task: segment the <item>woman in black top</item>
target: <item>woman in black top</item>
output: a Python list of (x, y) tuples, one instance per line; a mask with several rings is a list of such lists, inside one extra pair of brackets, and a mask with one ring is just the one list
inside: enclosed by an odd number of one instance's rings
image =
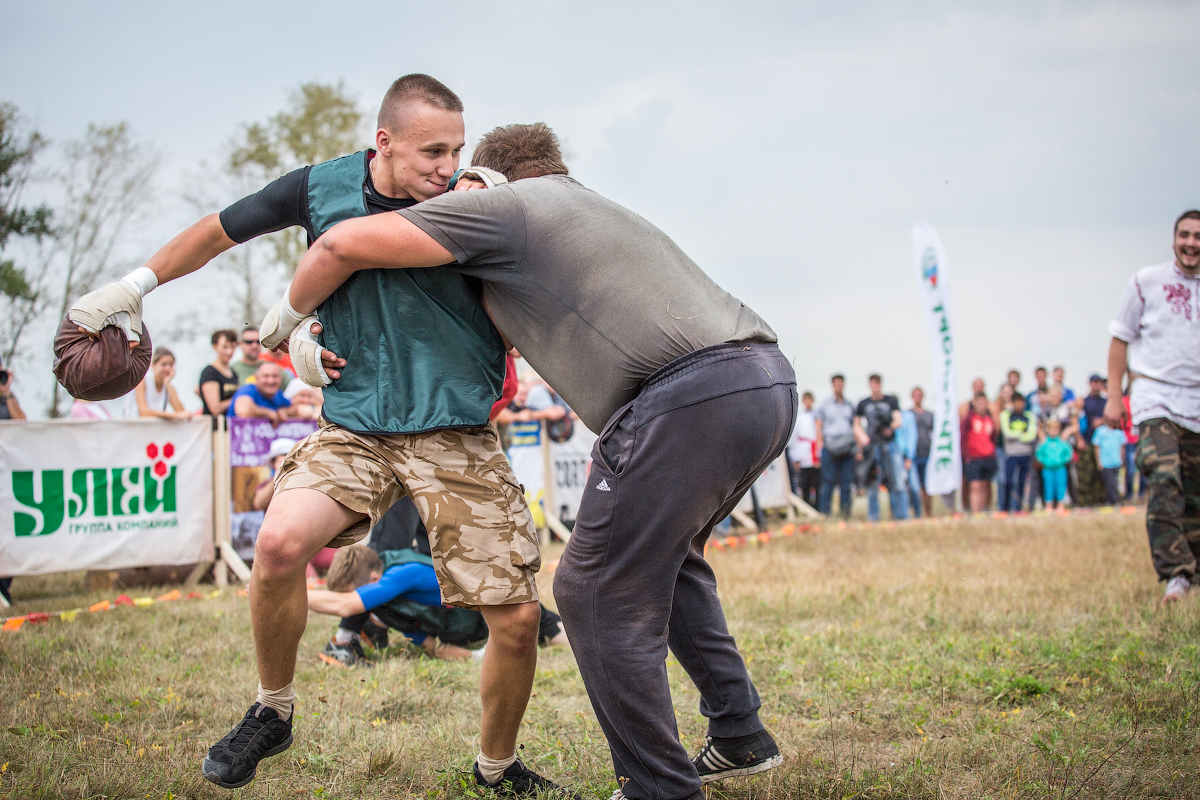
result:
[(215, 418), (225, 414), (229, 406), (233, 395), (239, 387), (239, 380), (229, 364), (234, 352), (237, 335), (233, 330), (219, 330), (212, 335), (212, 345), (216, 355), (214, 361), (202, 371), (199, 380), (199, 386), (205, 414), (214, 417), (214, 429), (217, 423)]

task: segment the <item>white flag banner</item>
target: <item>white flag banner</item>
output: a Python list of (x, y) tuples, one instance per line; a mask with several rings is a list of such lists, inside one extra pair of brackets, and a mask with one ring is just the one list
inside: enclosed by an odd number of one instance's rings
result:
[(0, 422), (0, 576), (31, 575), (75, 570), (187, 564), (213, 559), (211, 421), (207, 418), (189, 421), (152, 420)]
[(945, 251), (941, 241), (933, 227), (924, 221), (913, 224), (913, 253), (921, 298), (930, 336), (934, 381), (933, 403), (934, 425), (929, 459), (926, 471), (926, 492), (931, 495), (944, 495), (961, 488), (962, 476), (959, 420), (957, 411), (954, 331), (950, 306), (950, 289)]

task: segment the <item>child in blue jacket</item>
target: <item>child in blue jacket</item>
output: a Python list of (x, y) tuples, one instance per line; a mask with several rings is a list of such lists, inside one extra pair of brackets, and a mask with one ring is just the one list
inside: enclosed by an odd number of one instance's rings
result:
[(1043, 499), (1047, 508), (1058, 507), (1066, 494), (1067, 484), (1067, 466), (1073, 458), (1073, 448), (1061, 439), (1061, 423), (1052, 417), (1046, 424), (1047, 437), (1037, 448), (1036, 457), (1042, 468)]

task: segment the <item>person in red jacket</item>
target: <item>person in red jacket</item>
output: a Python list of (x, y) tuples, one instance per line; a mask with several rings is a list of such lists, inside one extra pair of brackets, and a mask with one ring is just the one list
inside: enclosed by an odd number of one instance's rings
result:
[(962, 423), (961, 436), (965, 466), (965, 476), (968, 483), (968, 500), (970, 513), (983, 512), (991, 503), (991, 482), (994, 478), (997, 470), (995, 437), (997, 428), (986, 393), (979, 391), (975, 395)]

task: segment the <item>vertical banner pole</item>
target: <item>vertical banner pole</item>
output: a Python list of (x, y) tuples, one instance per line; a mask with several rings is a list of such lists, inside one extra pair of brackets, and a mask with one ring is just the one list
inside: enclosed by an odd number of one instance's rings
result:
[[(555, 500), (553, 461), (550, 449), (550, 441), (547, 421), (540, 420), (539, 439), (542, 452), (543, 468), (543, 492), (542, 499), (544, 516), (547, 521), (547, 532), (554, 526), (548, 521), (552, 518), (557, 521), (558, 517), (558, 510)], [(541, 544), (549, 544), (548, 540)]]
[(961, 488), (962, 478), (961, 444), (956, 392), (955, 344), (950, 303), (950, 287), (945, 250), (939, 236), (930, 224), (916, 221), (912, 229), (912, 250), (923, 308), (929, 330), (934, 381), (934, 430), (926, 476), (926, 491), (930, 496), (947, 495)]
[(231, 475), (228, 426), (226, 415), (220, 415), (217, 419), (217, 427), (213, 434), (214, 478), (213, 482), (214, 526), (216, 557), (214, 572), (216, 586), (222, 590), (228, 585), (228, 567), (223, 557), (224, 552), (230, 541), (230, 507)]

